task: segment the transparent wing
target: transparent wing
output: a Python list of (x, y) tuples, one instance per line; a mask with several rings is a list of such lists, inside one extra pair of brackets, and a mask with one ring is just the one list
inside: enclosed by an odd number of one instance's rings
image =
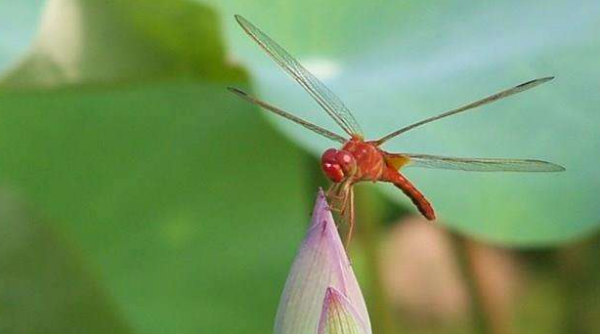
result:
[(362, 136), (362, 131), (359, 125), (349, 110), (340, 99), (280, 46), (274, 41), (251, 23), (237, 14), (235, 17), (237, 21), (247, 34), (254, 40), (287, 72), (306, 90), (338, 125), (349, 135), (357, 135)]
[(479, 107), (527, 90), (549, 81), (555, 77), (545, 77), (526, 82), (476, 101), (455, 109), (443, 113), (423, 120), (397, 130), (374, 142), (378, 145), (380, 145), (386, 141), (415, 128), (434, 121), (456, 114)]
[(408, 162), (405, 166), (410, 166), (428, 168), (456, 170), (470, 171), (491, 172), (501, 171), (508, 172), (556, 172), (565, 171), (564, 167), (548, 162), (539, 160), (523, 159), (509, 159), (467, 158), (458, 158), (441, 156), (418, 154), (401, 154), (397, 156), (408, 157)]
[(265, 109), (290, 120), (318, 134), (333, 140), (342, 143), (344, 143), (348, 140), (339, 135), (302, 119), (287, 112), (283, 110), (251, 96), (244, 92), (236, 88), (228, 87), (229, 90), (245, 100), (251, 103), (259, 106)]

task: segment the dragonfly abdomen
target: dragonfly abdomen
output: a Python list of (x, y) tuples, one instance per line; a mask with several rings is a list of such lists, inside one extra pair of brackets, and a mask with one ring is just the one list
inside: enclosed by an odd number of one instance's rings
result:
[(382, 181), (384, 181), (392, 183), (402, 191), (406, 196), (410, 198), (413, 203), (424, 217), (429, 220), (435, 220), (435, 211), (430, 203), (420, 191), (407, 179), (400, 173), (394, 169), (389, 167), (385, 170)]

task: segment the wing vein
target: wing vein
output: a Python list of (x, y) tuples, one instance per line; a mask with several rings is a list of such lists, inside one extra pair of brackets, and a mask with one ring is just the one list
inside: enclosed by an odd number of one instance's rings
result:
[(352, 114), (339, 98), (279, 45), (258, 28), (241, 16), (237, 15), (235, 17), (237, 21), (243, 29), (272, 59), (298, 82), (315, 100), (334, 121), (348, 134), (352, 136), (357, 135), (362, 137), (362, 131), (358, 123)]
[(427, 168), (458, 170), (470, 171), (491, 172), (503, 171), (504, 172), (556, 172), (565, 171), (564, 167), (546, 161), (531, 159), (507, 159), (485, 158), (460, 158), (420, 154), (399, 154), (399, 156), (408, 157), (409, 161), (407, 166)]
[(292, 121), (318, 134), (330, 139), (342, 143), (346, 143), (347, 139), (335, 133), (323, 128), (318, 126), (292, 114), (261, 100), (251, 96), (244, 92), (236, 88), (232, 87), (228, 87), (229, 90), (238, 96), (250, 103), (257, 105), (262, 108)]
[(415, 128), (434, 121), (472, 109), (491, 103), (510, 96), (530, 89), (553, 79), (553, 77), (545, 77), (526, 82), (476, 101), (460, 107), (423, 120), (404, 127), (389, 134), (376, 141), (377, 144), (379, 145), (399, 135)]

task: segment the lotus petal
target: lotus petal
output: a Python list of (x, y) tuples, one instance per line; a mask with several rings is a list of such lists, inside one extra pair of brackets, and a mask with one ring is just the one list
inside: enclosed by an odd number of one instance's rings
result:
[(364, 299), (339, 235), (324, 194), (321, 189), (318, 195), (313, 214), (311, 225), (296, 257), (289, 275), (287, 279), (277, 313), (274, 330), (274, 334), (296, 334), (317, 333), (326, 293), (329, 289), (334, 289), (347, 300), (356, 312), (357, 316), (364, 325), (367, 334), (372, 332)]
[(318, 334), (365, 334), (371, 331), (366, 326), (358, 313), (348, 299), (340, 292), (333, 288), (328, 288), (326, 292), (319, 324)]

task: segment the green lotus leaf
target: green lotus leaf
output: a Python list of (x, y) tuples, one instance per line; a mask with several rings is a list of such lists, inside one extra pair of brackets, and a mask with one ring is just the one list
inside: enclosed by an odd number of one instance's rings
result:
[[(547, 160), (566, 166), (567, 172), (546, 174), (482, 173), (409, 168), (403, 171), (433, 203), (442, 224), (470, 235), (506, 245), (536, 246), (555, 244), (585, 235), (596, 229), (600, 221), (600, 207), (597, 203), (600, 175), (596, 164), (600, 142), (597, 84), (599, 69), (600, 36), (597, 32), (600, 10), (597, 1), (582, 1), (576, 6), (564, 0), (536, 3), (513, 1), (478, 3), (463, 1), (441, 4), (415, 1), (358, 3), (325, 2), (279, 3), (265, 1), (260, 7), (233, 0), (213, 2), (229, 19), (224, 22), (234, 58), (246, 64), (258, 84), (258, 97), (328, 129), (344, 134), (309, 96), (250, 40), (237, 25), (231, 15), (241, 14), (276, 40), (336, 93), (354, 113), (369, 139), (376, 139), (401, 127), (476, 100), (534, 78), (555, 75), (556, 79), (532, 90), (462, 115), (448, 118), (412, 131), (385, 144), (384, 149), (394, 152), (422, 153), (462, 157), (516, 158)], [(273, 120), (283, 132), (316, 155), (337, 144), (284, 120)], [(394, 200), (406, 204), (410, 202), (396, 189), (389, 186), (378, 186)]]
[[(248, 85), (242, 71), (227, 61), (219, 32), (220, 19), (210, 8), (188, 1), (96, 1), (50, 0), (43, 11), (39, 36), (52, 38), (37, 38), (27, 55), (10, 66), (0, 87), (0, 185), (24, 198), (78, 253), (103, 295), (99, 300), (114, 303), (117, 321), (121, 319), (133, 333), (191, 333), (216, 331), (223, 333), (257, 333), (270, 331), (277, 302), (294, 249), (301, 236), (311, 194), (303, 161), (308, 157), (276, 133), (250, 106), (232, 97), (225, 87), (229, 85)], [(52, 306), (53, 300), (37, 299), (10, 314), (23, 319), (38, 317), (31, 311)], [(69, 317), (41, 318), (40, 323), (62, 328), (69, 324)], [(2, 291), (14, 289), (17, 284), (36, 292), (38, 281), (9, 282)], [(64, 284), (80, 284), (67, 271)], [(49, 252), (45, 258), (48, 265), (60, 261)], [(32, 267), (32, 275), (46, 275), (42, 269)], [(68, 298), (56, 291), (55, 299)], [(4, 234), (0, 234), (0, 243), (4, 245)]]

